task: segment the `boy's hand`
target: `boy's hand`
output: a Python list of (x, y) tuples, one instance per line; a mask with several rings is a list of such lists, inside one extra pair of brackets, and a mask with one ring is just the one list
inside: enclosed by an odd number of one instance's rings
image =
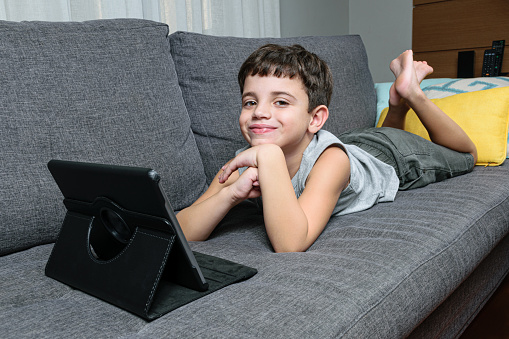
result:
[(219, 177), (219, 183), (225, 183), (228, 179), (231, 174), (238, 169), (244, 167), (249, 167), (258, 168), (257, 159), (258, 149), (263, 146), (254, 146), (240, 153), (233, 159), (222, 167), (223, 173)]
[(228, 187), (232, 195), (232, 200), (239, 202), (248, 199), (260, 197), (261, 195), (258, 178), (258, 169), (254, 167), (248, 167), (242, 174), (233, 184)]

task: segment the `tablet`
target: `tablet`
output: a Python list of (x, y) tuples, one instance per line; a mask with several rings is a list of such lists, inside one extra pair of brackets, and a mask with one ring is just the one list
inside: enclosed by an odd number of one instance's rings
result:
[(89, 236), (89, 251), (97, 261), (106, 261), (113, 260), (126, 247), (138, 228), (149, 228), (175, 236), (175, 244), (167, 265), (172, 266), (172, 278), (179, 285), (198, 291), (204, 291), (208, 290), (208, 285), (183, 233), (168, 199), (161, 186), (161, 179), (157, 172), (152, 169), (146, 168), (88, 163), (57, 160), (51, 160), (47, 165), (60, 190), (64, 196), (64, 203), (68, 211), (87, 215), (97, 220), (96, 226), (91, 228)]

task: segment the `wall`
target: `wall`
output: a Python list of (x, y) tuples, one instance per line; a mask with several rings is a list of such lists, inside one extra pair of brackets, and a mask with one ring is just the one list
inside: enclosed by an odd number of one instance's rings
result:
[(393, 81), (394, 77), (389, 68), (389, 63), (402, 52), (412, 47), (412, 12), (413, 6), (411, 0), (351, 0), (349, 6), (349, 34), (360, 34), (364, 42), (367, 51), (370, 69), (375, 82), (386, 82)]
[(340, 0), (280, 0), (281, 32), (282, 37), (309, 35), (327, 35), (360, 34), (366, 47), (371, 72), (375, 82), (384, 82), (393, 81), (394, 77), (388, 67), (391, 60), (405, 50), (412, 47), (412, 10), (413, 6), (411, 0)]
[(280, 11), (281, 37), (288, 37), (322, 35), (324, 36), (348, 34), (349, 27), (348, 6), (349, 0), (280, 0)]

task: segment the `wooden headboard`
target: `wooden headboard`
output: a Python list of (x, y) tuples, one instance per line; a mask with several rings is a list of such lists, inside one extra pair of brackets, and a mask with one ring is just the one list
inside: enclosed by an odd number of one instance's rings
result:
[(416, 60), (426, 60), (434, 69), (434, 73), (429, 76), (435, 78), (449, 77), (453, 78), (457, 77), (458, 51), (475, 51), (474, 66), (474, 77), (481, 76), (483, 58), (485, 49), (490, 49), (493, 40), (506, 40), (506, 45), (501, 73), (509, 73), (509, 21), (509, 0), (413, 0), (414, 7), (413, 12), (413, 22), (412, 47)]

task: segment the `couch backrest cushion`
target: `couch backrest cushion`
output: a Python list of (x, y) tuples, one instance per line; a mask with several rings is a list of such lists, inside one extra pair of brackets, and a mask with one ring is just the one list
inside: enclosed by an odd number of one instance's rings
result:
[(176, 210), (192, 203), (206, 189), (206, 180), (201, 160), (190, 126), (190, 122), (177, 81), (168, 43), (168, 27), (163, 24), (141, 20), (102, 20), (80, 23), (0, 22), (0, 115), (1, 165), (0, 196), (0, 254), (54, 240), (61, 225), (65, 211), (62, 202), (62, 197), (45, 164), (52, 158), (68, 160), (151, 167), (160, 173), (164, 188)]
[(298, 44), (314, 52), (324, 59), (332, 70), (335, 84), (330, 110), (330, 117), (324, 128), (335, 134), (357, 127), (374, 126), (376, 114), (376, 96), (373, 81), (368, 68), (367, 58), (364, 46), (360, 36), (309, 37), (274, 39), (257, 39), (207, 36), (193, 33), (179, 32), (170, 35), (171, 51), (186, 105), (191, 118), (191, 124), (204, 164), (208, 180), (211, 180), (223, 164), (231, 158), (236, 150), (246, 145), (238, 126), (238, 118), (241, 108), (241, 97), (237, 80), (238, 70), (246, 58), (258, 47), (267, 43), (275, 43), (287, 45)]

